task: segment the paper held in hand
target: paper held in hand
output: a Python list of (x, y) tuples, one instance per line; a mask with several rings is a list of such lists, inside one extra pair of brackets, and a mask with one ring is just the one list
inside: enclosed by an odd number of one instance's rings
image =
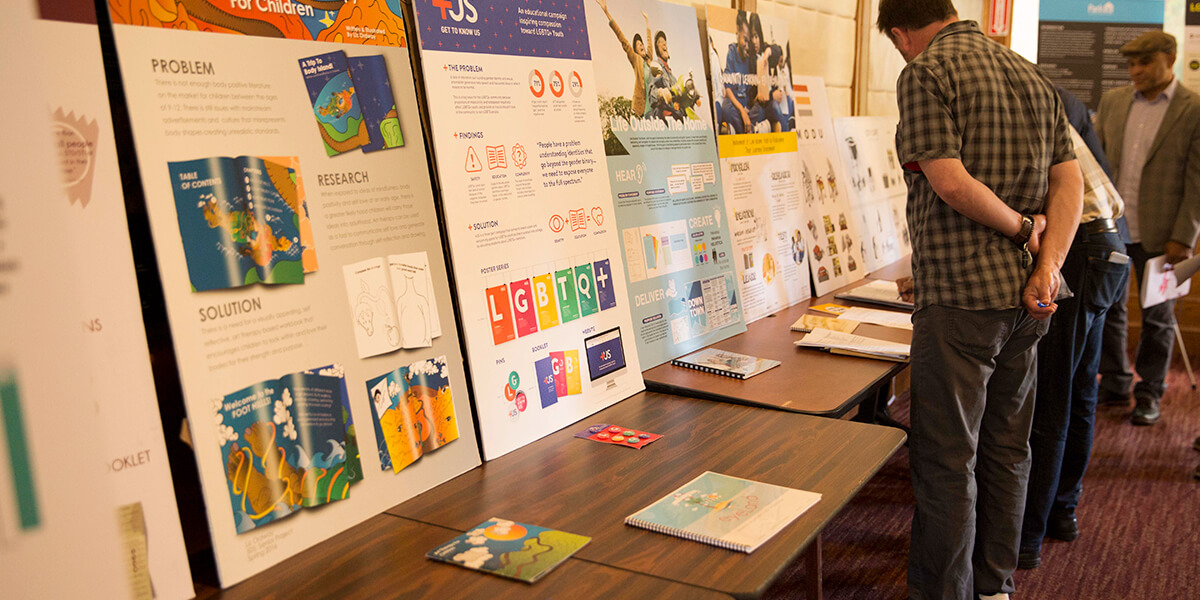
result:
[[(1167, 301), (1187, 295), (1190, 290), (1190, 279), (1185, 280), (1182, 284), (1177, 284), (1177, 274), (1175, 270), (1166, 268), (1166, 256), (1160, 256), (1147, 260), (1141, 281), (1140, 300), (1142, 308), (1152, 307)], [(1190, 268), (1188, 274), (1194, 273), (1194, 268)]]
[(797, 347), (827, 350), (833, 353), (900, 362), (908, 360), (910, 352), (910, 345), (887, 341), (817, 328), (794, 343)]

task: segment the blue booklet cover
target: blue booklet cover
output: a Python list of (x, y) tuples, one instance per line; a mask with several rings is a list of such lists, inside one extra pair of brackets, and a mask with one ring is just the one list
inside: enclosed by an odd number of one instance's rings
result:
[(428, 552), (427, 558), (526, 582), (533, 583), (590, 542), (591, 538), (547, 528), (510, 521), (493, 517), (469, 531)]
[(369, 136), (361, 105), (345, 54), (339, 51), (307, 57), (299, 60), (307, 91), (328, 157), (361, 147), (369, 142)]
[(626, 518), (626, 524), (730, 549), (749, 553), (756, 549), (801, 514), (820, 500), (821, 494), (767, 484), (711, 472), (705, 472), (653, 504)]

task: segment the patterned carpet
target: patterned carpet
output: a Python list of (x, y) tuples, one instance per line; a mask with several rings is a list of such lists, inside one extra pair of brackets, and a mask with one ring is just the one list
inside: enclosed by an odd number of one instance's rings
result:
[[(1126, 419), (1130, 408), (1101, 407), (1097, 419), (1096, 441), (1078, 512), (1081, 536), (1070, 544), (1047, 539), (1042, 550), (1043, 566), (1031, 571), (1017, 571), (1014, 599), (1189, 600), (1200, 598), (1200, 482), (1191, 477), (1200, 457), (1191, 445), (1200, 432), (1200, 392), (1191, 389), (1182, 361), (1177, 356), (1168, 378), (1169, 389), (1162, 403), (1162, 419), (1153, 427), (1134, 427)], [(832, 600), (900, 600), (906, 598), (906, 565), (913, 498), (906, 449), (901, 449), (827, 528), (824, 534), (824, 596)], [(803, 564), (797, 563), (763, 596), (770, 599), (803, 598)], [(903, 423), (908, 421), (907, 395), (895, 401), (890, 412)]]

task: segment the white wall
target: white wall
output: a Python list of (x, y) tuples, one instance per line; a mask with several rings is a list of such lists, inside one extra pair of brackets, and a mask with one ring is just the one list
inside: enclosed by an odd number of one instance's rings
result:
[[(865, 89), (860, 108), (860, 114), (873, 116), (897, 114), (895, 87), (896, 80), (905, 63), (888, 38), (879, 32), (875, 26), (878, 15), (879, 0), (871, 0), (869, 14), (863, 15), (865, 61), (863, 83)], [(985, 0), (954, 0), (960, 19), (977, 21), (983, 26), (983, 19)]]
[(824, 77), (834, 118), (852, 115), (852, 100), (851, 87), (854, 80), (857, 3), (853, 0), (757, 0), (757, 10), (760, 14), (787, 19), (789, 23), (789, 37), (792, 56), (792, 73), (799, 74)]

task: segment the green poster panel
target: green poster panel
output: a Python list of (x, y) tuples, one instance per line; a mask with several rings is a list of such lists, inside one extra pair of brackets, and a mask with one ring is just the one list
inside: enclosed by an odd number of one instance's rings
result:
[(561, 322), (566, 323), (579, 318), (580, 314), (573, 272), (571, 268), (555, 271), (555, 286), (561, 314)]
[(595, 313), (599, 311), (599, 305), (592, 265), (589, 263), (575, 267), (575, 281), (578, 292), (578, 298), (581, 311), (581, 316), (587, 316)]

